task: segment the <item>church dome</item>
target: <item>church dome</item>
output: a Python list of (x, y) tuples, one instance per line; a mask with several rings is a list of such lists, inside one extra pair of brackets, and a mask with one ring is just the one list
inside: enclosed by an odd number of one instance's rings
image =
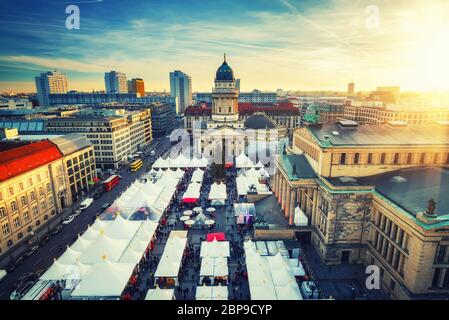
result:
[(254, 129), (256, 130), (261, 129), (274, 129), (276, 128), (276, 124), (270, 119), (263, 115), (254, 115), (247, 118), (244, 124), (246, 129)]
[(228, 65), (225, 57), (225, 59), (222, 65), (217, 69), (216, 76), (216, 81), (234, 81), (234, 76), (232, 68)]

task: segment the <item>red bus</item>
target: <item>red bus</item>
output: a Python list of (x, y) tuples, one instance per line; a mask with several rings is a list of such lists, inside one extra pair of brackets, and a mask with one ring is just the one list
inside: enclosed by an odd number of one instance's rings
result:
[(110, 191), (117, 183), (118, 185), (119, 179), (118, 175), (113, 175), (111, 176), (103, 182), (103, 184), (105, 191)]

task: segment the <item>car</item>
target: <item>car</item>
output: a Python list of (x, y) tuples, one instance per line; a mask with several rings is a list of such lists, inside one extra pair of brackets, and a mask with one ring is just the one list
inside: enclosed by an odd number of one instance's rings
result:
[(67, 225), (71, 223), (75, 218), (75, 216), (73, 215), (71, 215), (67, 217), (62, 223), (63, 225)]
[(150, 152), (150, 156), (154, 156), (155, 155), (155, 151), (154, 150)]
[(76, 209), (72, 215), (73, 216), (76, 218), (78, 216), (82, 213), (82, 210), (81, 209), (77, 209), (77, 211)]
[(30, 247), (25, 254), (26, 257), (30, 257), (32, 255), (39, 249), (39, 245), (35, 245), (31, 247)]
[(17, 260), (8, 267), (7, 272), (12, 272), (14, 270), (23, 263), (24, 259), (24, 257), (19, 257)]
[(13, 285), (14, 288), (17, 288), (21, 286), (26, 282), (28, 281), (35, 280), (36, 278), (35, 274), (32, 272), (27, 272), (20, 276), (17, 280)]
[(0, 283), (1, 281), (1, 280), (5, 278), (7, 274), (6, 270), (2, 269), (0, 269)]
[(82, 210), (83, 210), (89, 207), (93, 202), (93, 198), (86, 198), (80, 205), (79, 209)]
[(51, 234), (54, 236), (55, 235), (59, 234), (62, 229), (63, 229), (63, 225), (58, 225), (53, 231)]
[(42, 246), (43, 246), (49, 242), (51, 238), (49, 237), (51, 236), (47, 235), (45, 236), (40, 240), (39, 245)]
[(107, 202), (105, 203), (101, 206), (101, 212), (103, 212), (108, 208), (112, 205), (111, 204)]
[(35, 283), (35, 281), (28, 281), (22, 285), (11, 293), (10, 298), (10, 300), (19, 300), (32, 288)]

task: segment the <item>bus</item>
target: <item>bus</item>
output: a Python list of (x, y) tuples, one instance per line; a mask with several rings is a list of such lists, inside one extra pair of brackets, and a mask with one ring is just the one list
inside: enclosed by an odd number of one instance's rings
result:
[(105, 191), (110, 191), (117, 183), (118, 185), (119, 180), (119, 176), (117, 175), (113, 175), (111, 176), (103, 182), (103, 184)]
[(138, 159), (136, 160), (130, 164), (130, 170), (134, 172), (135, 171), (139, 170), (143, 165), (143, 163), (142, 159)]

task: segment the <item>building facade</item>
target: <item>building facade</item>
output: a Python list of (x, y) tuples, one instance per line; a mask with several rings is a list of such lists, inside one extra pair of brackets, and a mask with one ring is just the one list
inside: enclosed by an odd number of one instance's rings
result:
[(18, 145), (1, 143), (0, 162), (0, 255), (6, 254), (16, 246), (24, 241), (35, 241), (31, 239), (35, 231), (43, 226), (62, 212), (63, 208), (72, 205), (71, 199), (67, 196), (69, 188), (65, 180), (65, 175), (63, 167), (63, 156), (56, 145), (47, 140), (35, 143)]
[(30, 99), (20, 98), (4, 98), (0, 97), (0, 110), (5, 110), (26, 109), (32, 109), (32, 102), (28, 100)]
[(162, 103), (170, 103), (175, 104), (175, 98), (168, 95), (155, 95), (139, 96), (135, 93), (94, 93), (74, 92), (70, 92), (65, 94), (51, 94), (49, 97), (49, 101), (50, 105), (74, 105), (78, 104), (83, 105), (89, 105), (91, 106), (106, 103), (122, 103), (139, 104)]
[(151, 111), (151, 115), (152, 133), (153, 137), (162, 137), (169, 134), (176, 126), (176, 109), (174, 105), (168, 103), (162, 104), (156, 103), (158, 104), (153, 104), (149, 106)]
[[(360, 263), (379, 266), (383, 288), (394, 298), (415, 298), (447, 294), (449, 289), (445, 281), (447, 260), (446, 251), (446, 240), (449, 235), (448, 205), (443, 196), (449, 189), (449, 128), (437, 125), (427, 126), (394, 127), (373, 125), (361, 127), (350, 121), (344, 121), (334, 125), (322, 125), (303, 127), (295, 131), (293, 145), (288, 154), (278, 156), (276, 173), (273, 180), (275, 194), (282, 207), (282, 213), (290, 225), (294, 225), (295, 215), (301, 213), (309, 218), (310, 241), (324, 262), (328, 264), (351, 263)], [(434, 215), (427, 203), (434, 198), (439, 205)]]
[(106, 72), (104, 77), (105, 83), (106, 92), (109, 93), (128, 93), (127, 79), (125, 74), (120, 72), (114, 71), (109, 71), (111, 72)]
[(41, 73), (39, 77), (35, 77), (35, 82), (39, 106), (44, 107), (50, 105), (49, 98), (49, 94), (64, 94), (68, 91), (67, 80), (66, 75), (58, 72), (56, 71), (49, 71), (45, 73)]
[(66, 133), (75, 132), (83, 135), (93, 144), (95, 160), (97, 168), (106, 169), (115, 169), (127, 163), (127, 156), (135, 152), (145, 148), (152, 142), (151, 121), (151, 111), (148, 109), (136, 111), (127, 111), (123, 109), (109, 110), (97, 110), (93, 109), (89, 110), (81, 110), (78, 114), (68, 117), (60, 117), (47, 120), (47, 131), (50, 133)]
[[(236, 88), (239, 94), (238, 98), (238, 102), (257, 103), (276, 103), (278, 100), (276, 92), (267, 92), (261, 91), (256, 89), (251, 92), (240, 92), (239, 82), (237, 82), (238, 78), (236, 81)], [(212, 97), (212, 93), (204, 92), (198, 92), (195, 96), (195, 101), (198, 103), (212, 103), (213, 98)]]
[(177, 113), (184, 113), (185, 109), (192, 103), (192, 86), (191, 77), (183, 72), (178, 70), (174, 70), (176, 71), (170, 72), (170, 96), (176, 99), (176, 107)]
[(128, 93), (138, 93), (140, 97), (144, 97), (145, 95), (145, 85), (143, 79), (139, 78), (134, 78), (132, 79), (127, 81), (128, 89)]

